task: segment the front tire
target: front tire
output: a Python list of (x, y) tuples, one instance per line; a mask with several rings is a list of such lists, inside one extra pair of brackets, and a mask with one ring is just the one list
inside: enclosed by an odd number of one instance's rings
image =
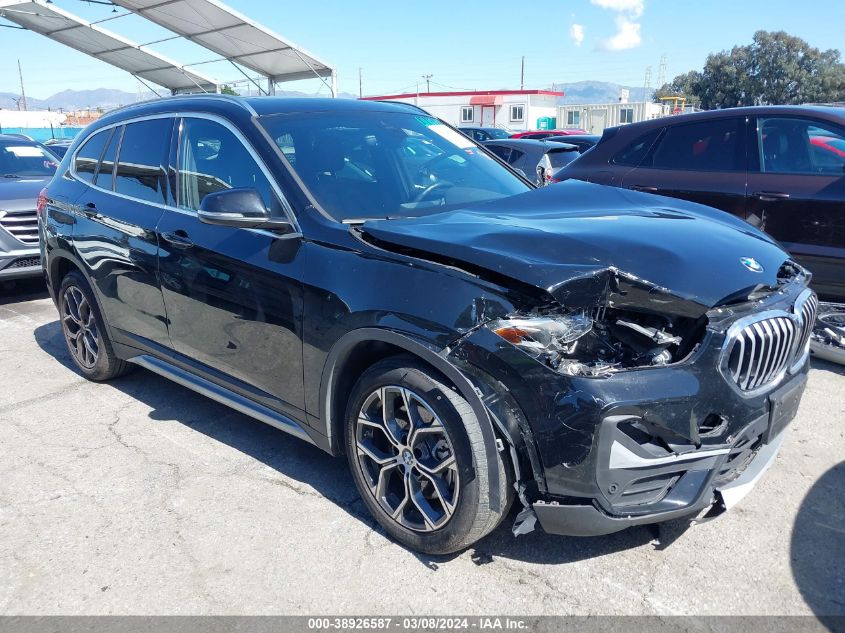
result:
[(469, 403), (445, 382), (444, 378), (413, 357), (401, 356), (380, 361), (365, 372), (354, 386), (347, 408), (345, 430), (346, 453), (356, 486), (371, 514), (394, 539), (415, 550), (431, 554), (447, 554), (463, 549), (493, 530), (507, 512), (511, 499), (507, 473), (500, 454), (495, 457), (499, 471), (500, 498), (507, 501), (500, 513), (490, 508), (491, 493), (486, 452), (479, 423)]
[(92, 290), (86, 279), (77, 271), (72, 271), (63, 278), (58, 295), (61, 328), (71, 357), (78, 370), (88, 379), (94, 381), (106, 381), (125, 374), (132, 369), (132, 365), (116, 357), (105, 327), (103, 319)]

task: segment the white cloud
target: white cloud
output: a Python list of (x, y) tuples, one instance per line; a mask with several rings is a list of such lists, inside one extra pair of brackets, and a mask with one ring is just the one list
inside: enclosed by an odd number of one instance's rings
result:
[[(641, 36), (640, 34), (641, 24), (631, 21), (624, 17), (618, 16), (616, 20), (617, 31), (615, 35), (601, 42), (600, 48), (604, 50), (613, 51), (623, 50), (635, 48), (641, 44)], [(595, 1), (612, 1), (610, 0), (592, 0)]]
[(620, 12), (628, 13), (635, 17), (643, 15), (645, 0), (590, 0), (591, 3), (602, 8)]
[(585, 34), (585, 29), (583, 25), (575, 23), (570, 26), (569, 34), (575, 45), (580, 47), (584, 40)]

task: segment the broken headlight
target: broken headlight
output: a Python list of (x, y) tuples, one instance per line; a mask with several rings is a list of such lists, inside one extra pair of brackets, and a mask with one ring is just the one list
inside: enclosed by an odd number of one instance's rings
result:
[(566, 375), (603, 376), (628, 368), (661, 366), (678, 361), (687, 356), (694, 348), (704, 331), (704, 324), (693, 320), (602, 308), (589, 313), (581, 312), (557, 314), (516, 315), (489, 323), (490, 329), (500, 337), (557, 371)]

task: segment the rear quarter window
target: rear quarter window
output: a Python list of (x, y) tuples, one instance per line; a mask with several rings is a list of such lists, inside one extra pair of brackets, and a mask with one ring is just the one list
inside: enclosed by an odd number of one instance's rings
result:
[(619, 165), (635, 167), (641, 163), (651, 149), (663, 128), (657, 128), (638, 137), (627, 145), (612, 158), (611, 162)]

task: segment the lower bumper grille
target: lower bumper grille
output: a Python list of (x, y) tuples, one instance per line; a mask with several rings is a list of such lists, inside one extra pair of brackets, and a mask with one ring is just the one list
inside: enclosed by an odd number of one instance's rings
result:
[(20, 258), (14, 261), (9, 265), (5, 267), (6, 270), (20, 268), (37, 267), (41, 267), (41, 260), (40, 256), (30, 257)]

